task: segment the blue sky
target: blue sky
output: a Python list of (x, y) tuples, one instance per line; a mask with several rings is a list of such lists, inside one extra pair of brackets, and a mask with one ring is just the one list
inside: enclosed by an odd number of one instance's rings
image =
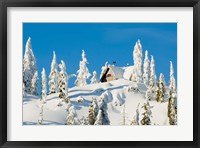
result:
[[(89, 63), (88, 68), (91, 74), (95, 69), (99, 77), (102, 65), (107, 61), (111, 64), (116, 60), (116, 66), (120, 66), (133, 65), (133, 49), (136, 42), (139, 38), (142, 45), (143, 51), (143, 58), (144, 56), (145, 50), (148, 50), (149, 54), (154, 56), (156, 74), (158, 79), (160, 73), (164, 74), (166, 83), (169, 83), (169, 61), (172, 60), (174, 68), (176, 81), (177, 79), (177, 23), (23, 23), (23, 53), (24, 55), (25, 45), (29, 36), (31, 37), (33, 50), (35, 57), (36, 57), (39, 75), (39, 85), (41, 80), (41, 72), (43, 67), (44, 67), (48, 76), (50, 72), (50, 67), (53, 55), (53, 51), (55, 51), (57, 56), (57, 64), (63, 59), (66, 64), (68, 74), (76, 73), (79, 68), (79, 63), (81, 59), (81, 53), (83, 48), (86, 53), (86, 57)], [(69, 81), (69, 87), (73, 87), (74, 85), (75, 78), (71, 78)], [(40, 91), (40, 84), (38, 90)]]

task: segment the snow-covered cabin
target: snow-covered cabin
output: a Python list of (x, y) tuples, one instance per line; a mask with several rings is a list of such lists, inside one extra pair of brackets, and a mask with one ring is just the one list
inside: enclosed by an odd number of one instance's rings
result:
[(122, 78), (127, 80), (131, 80), (132, 79), (132, 75), (134, 67), (135, 66), (119, 67), (112, 65), (107, 65), (106, 67), (102, 68), (101, 76), (100, 78), (100, 82), (106, 82), (115, 80), (119, 79), (123, 79)]

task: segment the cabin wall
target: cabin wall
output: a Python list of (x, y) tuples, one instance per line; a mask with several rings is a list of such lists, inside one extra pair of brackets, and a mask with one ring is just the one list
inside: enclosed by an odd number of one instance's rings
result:
[(111, 71), (110, 69), (106, 75), (106, 79), (107, 81), (111, 81), (115, 80), (115, 78), (112, 72)]

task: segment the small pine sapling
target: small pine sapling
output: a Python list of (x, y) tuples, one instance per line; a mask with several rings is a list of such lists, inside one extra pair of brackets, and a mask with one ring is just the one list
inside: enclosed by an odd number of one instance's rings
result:
[(39, 125), (43, 125), (43, 103), (40, 109), (39, 117), (38, 122)]
[(98, 112), (98, 114), (95, 122), (94, 125), (104, 125), (103, 122), (103, 114), (101, 108)]
[(91, 81), (91, 84), (95, 84), (100, 82), (99, 81), (97, 77), (97, 72), (95, 71), (93, 71), (93, 76), (90, 81)]
[(102, 97), (100, 97), (99, 110), (101, 110), (102, 114), (102, 124), (105, 125), (109, 125), (110, 123), (110, 122), (107, 111), (107, 103), (106, 103), (104, 98)]
[(163, 102), (164, 101), (165, 87), (165, 83), (164, 76), (161, 72), (157, 86), (156, 95), (156, 101), (159, 102)]
[(147, 101), (148, 102), (144, 103), (145, 104), (141, 107), (144, 108), (144, 113), (142, 114), (143, 116), (142, 120), (139, 122), (143, 125), (151, 125), (151, 118), (152, 114), (151, 109), (152, 108), (149, 103), (147, 99)]
[(141, 103), (139, 103), (136, 110), (136, 114), (134, 116), (132, 122), (131, 120), (131, 125), (139, 125), (139, 104)]
[(98, 111), (98, 107), (97, 102), (95, 98), (92, 98), (92, 100), (91, 104), (89, 108), (89, 116), (88, 114), (89, 123), (90, 125), (94, 125), (95, 122), (97, 117)]
[(80, 122), (78, 118), (77, 117), (76, 110), (75, 112), (74, 106), (71, 106), (68, 110), (68, 114), (66, 118), (66, 125), (80, 125)]

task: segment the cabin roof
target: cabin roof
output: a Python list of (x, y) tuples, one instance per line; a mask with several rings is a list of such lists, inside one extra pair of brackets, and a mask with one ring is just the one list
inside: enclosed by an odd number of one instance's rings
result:
[(115, 77), (115, 78), (120, 79), (118, 78), (123, 78), (124, 70), (122, 67), (118, 67), (113, 65), (109, 65), (108, 68), (110, 68), (110, 69), (113, 73)]
[(120, 67), (112, 65), (108, 65), (105, 69), (102, 70), (105, 70), (101, 72), (105, 73), (101, 76), (104, 77), (102, 76), (106, 77), (105, 76), (109, 70), (108, 71), (108, 67), (112, 72), (115, 78), (119, 79), (122, 78), (129, 80), (133, 72), (134, 66)]

